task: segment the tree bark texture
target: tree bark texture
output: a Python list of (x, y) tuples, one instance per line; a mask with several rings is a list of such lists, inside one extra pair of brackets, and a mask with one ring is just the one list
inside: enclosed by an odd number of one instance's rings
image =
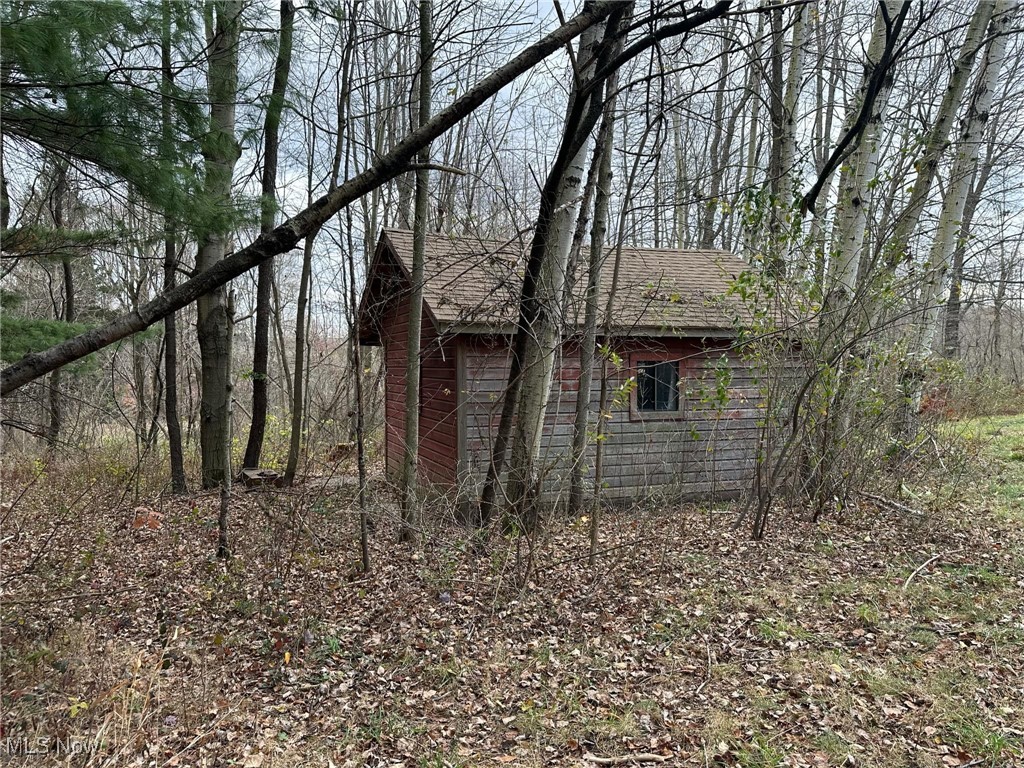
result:
[(923, 357), (930, 355), (938, 328), (940, 315), (939, 295), (963, 229), (966, 208), (991, 110), (994, 93), (998, 86), (1008, 40), (1008, 31), (1014, 15), (1016, 4), (1003, 0), (998, 0), (994, 5), (985, 54), (980, 67), (966, 117), (959, 138), (958, 147), (931, 250), (920, 298), (921, 316), (915, 353)]
[[(208, 46), (209, 66), (210, 130), (204, 146), (206, 201), (213, 211), (200, 240), (196, 271), (203, 273), (222, 263), (227, 252), (233, 170), (240, 153), (234, 134), (238, 76), (238, 51), (241, 4), (240, 0), (219, 0), (211, 5), (214, 18), (213, 34)], [(229, 443), (232, 383), (231, 378), (231, 346), (232, 322), (228, 308), (227, 290), (223, 283), (197, 297), (197, 326), (201, 363), (200, 440), (203, 488), (214, 488), (223, 482), (229, 472)]]
[[(187, 485), (184, 464), (184, 451), (178, 405), (178, 382), (176, 313), (172, 311), (164, 317), (164, 392), (172, 493), (183, 494), (187, 491)], [(170, 0), (162, 0), (162, 24), (161, 57), (162, 83), (161, 108), (163, 151), (166, 156), (170, 156), (173, 139), (171, 100), (170, 92), (174, 76), (171, 61), (171, 13)], [(170, 212), (164, 211), (164, 278), (163, 289), (165, 293), (174, 290), (176, 283), (176, 273), (178, 266), (176, 224)]]
[(511, 514), (521, 528), (531, 530), (536, 522), (536, 505), (533, 498), (536, 489), (544, 419), (550, 392), (553, 372), (564, 325), (564, 287), (578, 200), (584, 177), (589, 138), (594, 122), (585, 118), (589, 107), (583, 89), (593, 78), (595, 55), (601, 32), (595, 26), (581, 37), (577, 60), (577, 86), (570, 100), (581, 102), (573, 120), (574, 104), (570, 103), (563, 142), (575, 148), (547, 185), (553, 188), (553, 211), (548, 221), (539, 220), (535, 236), (543, 241), (544, 251), (541, 256), (537, 282), (531, 300), (534, 306), (523, 355), (522, 378), (518, 393), (506, 492)]
[[(415, 173), (415, 201), (413, 227), (413, 248), (409, 304), (404, 425), (405, 429), (405, 455), (403, 460), (400, 540), (406, 542), (416, 541), (419, 526), (418, 503), (418, 472), (421, 350), (424, 269), (426, 238), (429, 227), (429, 182), (430, 143), (420, 149), (417, 160), (419, 166)], [(430, 120), (432, 76), (432, 38), (431, 25), (432, 3), (428, 0), (419, 0), (419, 52), (418, 127), (422, 128)]]
[(580, 367), (574, 417), (569, 502), (570, 515), (579, 515), (583, 512), (585, 458), (591, 409), (590, 399), (597, 333), (602, 270), (606, 254), (606, 240), (612, 177), (612, 150), (613, 146), (617, 77), (609, 78), (608, 92), (612, 95), (606, 103), (596, 144), (593, 162), (598, 165), (585, 294), (584, 321), (580, 343)]
[[(276, 184), (279, 148), (279, 131), (290, 70), (295, 9), (292, 0), (282, 0), (280, 7), (280, 37), (270, 97), (265, 118), (264, 137), (264, 165), (262, 170), (261, 233), (266, 234), (273, 230), (276, 210)], [(243, 467), (259, 467), (265, 433), (268, 407), (270, 328), (274, 274), (274, 261), (266, 260), (258, 266), (255, 317), (255, 331), (252, 382), (252, 412), (250, 428), (243, 460)]]

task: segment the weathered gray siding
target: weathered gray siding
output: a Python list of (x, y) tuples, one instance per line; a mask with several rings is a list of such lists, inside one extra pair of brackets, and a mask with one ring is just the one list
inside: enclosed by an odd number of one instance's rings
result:
[[(628, 339), (617, 346), (623, 367), (610, 366), (609, 389), (612, 395), (634, 375), (638, 360), (681, 360), (681, 411), (670, 417), (637, 412), (634, 392), (620, 398), (607, 425), (604, 458), (605, 498), (629, 499), (651, 492), (677, 493), (682, 497), (733, 497), (750, 487), (759, 430), (764, 411), (755, 374), (739, 356), (722, 344), (691, 339)], [(461, 411), (460, 428), (460, 477), (467, 493), (474, 493), (485, 473), (508, 373), (508, 348), (498, 340), (477, 336), (462, 336), (459, 341)], [(571, 444), (579, 361), (573, 344), (565, 345), (556, 369), (546, 423), (543, 456), (546, 496), (554, 502), (568, 494), (567, 459)], [(595, 412), (600, 392), (600, 364), (598, 360), (590, 396)], [(588, 469), (592, 471), (595, 453), (590, 441), (587, 457)]]

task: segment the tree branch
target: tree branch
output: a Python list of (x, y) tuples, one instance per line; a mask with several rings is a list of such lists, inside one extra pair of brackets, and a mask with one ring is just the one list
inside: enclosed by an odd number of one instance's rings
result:
[(618, 3), (602, 2), (594, 4), (490, 74), (421, 128), (409, 134), (393, 149), (365, 171), (350, 179), (248, 246), (221, 260), (217, 264), (135, 310), (101, 326), (40, 352), (27, 355), (0, 372), (0, 395), (6, 396), (36, 378), (140, 331), (256, 266), (263, 261), (293, 249), (300, 240), (315, 233), (343, 207), (404, 172), (419, 150), (454, 126), (507, 84), (611, 13)]

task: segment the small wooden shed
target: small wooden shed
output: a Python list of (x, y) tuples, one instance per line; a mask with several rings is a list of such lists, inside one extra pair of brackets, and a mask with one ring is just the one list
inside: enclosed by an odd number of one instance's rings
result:
[[(603, 476), (605, 498), (629, 500), (657, 490), (689, 498), (734, 496), (750, 486), (762, 410), (755, 374), (734, 348), (737, 320), (747, 313), (739, 300), (728, 295), (729, 283), (748, 265), (725, 251), (624, 248), (606, 258), (601, 307), (605, 307), (617, 260), (619, 266), (610, 340), (599, 340), (615, 351), (614, 364), (607, 365), (608, 389), (616, 395), (605, 429)], [(473, 499), (485, 475), (509, 371), (509, 351), (528, 242), (502, 242), (432, 233), (427, 239), (421, 348), (420, 437), (419, 465), (422, 481), (437, 490)], [(413, 236), (409, 230), (385, 230), (379, 238), (359, 310), (359, 342), (382, 347), (385, 369), (385, 447), (387, 473), (398, 479), (404, 454), (405, 378)], [(568, 459), (579, 374), (579, 338), (568, 333), (556, 362), (542, 452), (545, 495), (556, 501), (568, 491)], [(586, 273), (574, 275), (567, 327), (581, 317)], [(590, 396), (596, 410), (602, 376), (601, 359), (597, 359)], [(587, 460), (593, 464), (593, 443)]]

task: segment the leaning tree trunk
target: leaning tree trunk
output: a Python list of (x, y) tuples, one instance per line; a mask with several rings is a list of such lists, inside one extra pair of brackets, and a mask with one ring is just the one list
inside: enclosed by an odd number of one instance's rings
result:
[[(308, 234), (319, 230), (327, 220), (356, 199), (377, 189), (400, 174), (424, 144), (440, 136), (514, 79), (594, 25), (616, 12), (620, 5), (594, 3), (481, 80), (433, 118), (428, 125), (403, 137), (388, 152), (382, 148), (365, 169), (249, 245), (239, 250), (210, 269), (196, 274), (171, 292), (161, 294), (134, 312), (118, 316), (105, 324), (39, 352), (31, 353), (0, 371), (0, 396), (6, 396), (56, 368), (82, 358), (147, 327), (261, 263), (291, 249)], [(725, 13), (731, 5), (731, 0), (720, 0), (708, 9), (692, 14), (683, 21), (656, 29), (622, 55), (631, 59), (667, 38), (681, 35)]]
[[(415, 203), (413, 227), (413, 247), (409, 304), (407, 353), (405, 384), (405, 449), (402, 478), (400, 542), (415, 542), (419, 525), (417, 485), (418, 481), (419, 419), (420, 411), (420, 367), (425, 249), (428, 225), (430, 144), (420, 149), (417, 159), (419, 166), (415, 173)], [(431, 69), (432, 42), (431, 23), (432, 3), (428, 0), (419, 0), (419, 103), (418, 127), (424, 126), (430, 119), (432, 77)]]
[[(276, 206), (276, 184), (279, 142), (279, 130), (290, 69), (295, 9), (292, 0), (282, 0), (280, 7), (280, 37), (272, 87), (265, 119), (264, 138), (264, 163), (262, 175), (261, 234), (267, 234), (274, 229)], [(250, 428), (242, 467), (259, 467), (265, 433), (268, 404), (270, 329), (274, 275), (274, 262), (269, 260), (258, 266), (253, 368), (252, 379), (252, 412)]]
[[(516, 417), (512, 438), (507, 493), (512, 520), (520, 530), (533, 528), (536, 522), (536, 506), (534, 502), (544, 420), (563, 326), (564, 287), (578, 199), (584, 175), (589, 137), (594, 122), (584, 122), (589, 100), (583, 96), (578, 86), (571, 99), (581, 102), (576, 120), (567, 120), (564, 137), (573, 142), (573, 151), (555, 177), (548, 180), (553, 190), (553, 210), (549, 222), (539, 223), (534, 237), (542, 239), (544, 250), (533, 297), (536, 313), (531, 322), (522, 360), (522, 378), (516, 404)], [(600, 31), (594, 28), (582, 37), (577, 59), (581, 68), (577, 75), (579, 86), (587, 84), (592, 77), (594, 57)]]
[[(196, 268), (198, 272), (205, 272), (222, 260), (228, 251), (228, 235), (231, 225), (231, 184), (233, 172), (240, 150), (234, 136), (238, 75), (238, 53), (241, 0), (219, 0), (207, 6), (208, 44), (208, 86), (210, 102), (210, 131), (204, 142), (205, 172), (205, 198), (212, 211), (200, 237)], [(233, 331), (227, 288), (222, 285), (199, 297), (197, 304), (197, 325), (201, 362), (200, 439), (203, 488), (213, 488), (228, 480), (230, 472), (231, 370), (231, 335)]]
[[(633, 45), (619, 57), (611, 57), (609, 51), (621, 34), (619, 25), (625, 13), (632, 14), (632, 3), (620, 3), (607, 6), (610, 10), (604, 41), (599, 45), (596, 60), (601, 62), (601, 77), (590, 84), (587, 99), (572, 99), (558, 153), (542, 190), (534, 238), (526, 262), (515, 334), (512, 345), (509, 375), (499, 422), (481, 495), (477, 522), (482, 525), (489, 522), (494, 510), (499, 480), (502, 474), (525, 375), (531, 370), (536, 377), (550, 379), (550, 368), (546, 375), (535, 366), (529, 365), (528, 347), (534, 347), (534, 356), (545, 359), (537, 332), (547, 326), (561, 327), (562, 317), (541, 316), (553, 308), (542, 301), (546, 295), (558, 303), (562, 294), (548, 285), (543, 293), (539, 292), (542, 271), (552, 275), (560, 287), (558, 271), (546, 264), (547, 256), (556, 254), (552, 236), (556, 213), (572, 207), (572, 199), (565, 200), (566, 206), (558, 206), (568, 168), (585, 146), (602, 110), (601, 88), (613, 66), (603, 63), (609, 59), (616, 63), (624, 56), (630, 57), (647, 44), (646, 40)], [(519, 460), (527, 464), (518, 466), (509, 475), (511, 486), (520, 496), (520, 507), (532, 473), (531, 448), (538, 447), (547, 396), (535, 382), (534, 411), (525, 418), (531, 423), (519, 427)], [(729, 0), (724, 0), (675, 24), (664, 27), (660, 33), (677, 35), (690, 31), (724, 14), (730, 6)], [(598, 6), (588, 3), (583, 12), (593, 11)], [(571, 238), (571, 224), (565, 228)]]
[(979, 0), (968, 26), (965, 38), (961, 46), (934, 122), (924, 139), (924, 147), (922, 155), (915, 165), (917, 176), (907, 204), (898, 220), (888, 246), (887, 265), (892, 270), (905, 259), (911, 238), (915, 231), (926, 203), (942, 156), (947, 147), (949, 135), (958, 110), (962, 103), (975, 57), (982, 44), (996, 5), (990, 0)]
[(910, 387), (904, 393), (908, 403), (902, 408), (906, 421), (902, 428), (903, 436), (913, 435), (916, 429), (916, 416), (922, 395), (923, 376), (918, 370), (931, 353), (940, 318), (939, 295), (963, 229), (964, 215), (971, 189), (971, 182), (976, 170), (982, 142), (991, 109), (994, 91), (997, 87), (1008, 40), (1008, 31), (1017, 4), (1001, 0), (995, 3), (989, 30), (989, 41), (977, 77), (974, 91), (965, 121), (938, 223), (920, 296), (921, 315), (912, 353), (915, 376), (909, 377)]
[(1008, 31), (1016, 4), (1004, 0), (996, 3), (989, 31), (989, 42), (978, 74), (974, 91), (962, 132), (939, 220), (937, 232), (929, 255), (929, 263), (920, 298), (922, 314), (916, 348), (917, 356), (924, 357), (930, 354), (938, 325), (940, 313), (938, 297), (961, 235), (972, 179), (976, 171), (982, 143), (991, 110), (994, 91), (998, 85), (1008, 39)]
[[(988, 0), (979, 0), (968, 26), (965, 38), (956, 59), (933, 125), (925, 137), (923, 154), (915, 165), (917, 176), (907, 204), (899, 218), (886, 248), (885, 269), (891, 275), (906, 258), (910, 243), (926, 203), (957, 112), (963, 101), (973, 63), (982, 44), (996, 5)], [(916, 354), (911, 354), (905, 363), (899, 377), (900, 405), (896, 410), (892, 431), (901, 441), (908, 441), (916, 432), (916, 404), (923, 386), (924, 372)], [(870, 322), (877, 323), (881, 317), (882, 306), (871, 307)]]

